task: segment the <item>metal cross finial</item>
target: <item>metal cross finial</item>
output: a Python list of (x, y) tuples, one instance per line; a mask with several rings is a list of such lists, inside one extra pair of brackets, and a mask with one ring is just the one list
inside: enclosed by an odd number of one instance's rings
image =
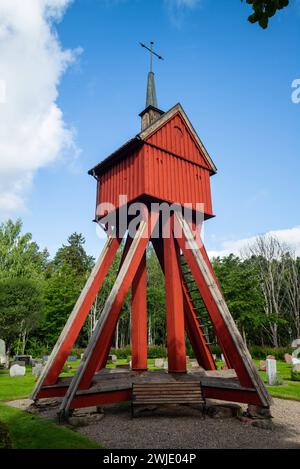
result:
[(163, 60), (164, 60), (162, 56), (153, 51), (153, 47), (154, 43), (153, 41), (150, 41), (150, 48), (143, 43), (140, 43), (141, 46), (146, 49), (150, 52), (150, 72), (154, 71), (153, 70), (153, 55), (157, 57), (158, 59)]

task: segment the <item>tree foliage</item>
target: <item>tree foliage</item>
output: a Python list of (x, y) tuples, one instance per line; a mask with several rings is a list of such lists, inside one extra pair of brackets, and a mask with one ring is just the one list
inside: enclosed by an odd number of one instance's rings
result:
[(41, 251), (36, 243), (32, 241), (32, 234), (28, 233), (22, 234), (22, 223), (20, 219), (15, 222), (8, 220), (7, 222), (0, 225), (0, 278), (33, 277), (40, 277), (43, 273), (47, 264), (47, 260), (49, 255), (46, 249)]
[[(41, 250), (33, 240), (30, 233), (22, 233), (22, 224), (20, 220), (14, 222), (10, 220), (0, 226), (0, 337), (5, 339), (10, 350), (23, 351), (25, 346), (28, 353), (39, 354), (50, 352), (67, 320), (78, 298), (94, 264), (93, 258), (86, 253), (84, 236), (74, 232), (58, 250), (53, 259), (49, 260), (47, 250)], [(225, 298), (239, 329), (249, 345), (266, 346), (288, 346), (292, 339), (300, 335), (300, 260), (285, 246), (277, 240), (259, 237), (244, 258), (231, 255), (226, 257), (213, 259), (212, 263)], [(148, 344), (153, 347), (166, 346), (165, 279), (153, 249), (149, 247), (147, 251), (147, 296), (148, 318)], [(101, 314), (106, 300), (111, 290), (120, 267), (123, 244), (116, 256), (77, 341), (77, 346), (85, 347)], [(117, 348), (129, 346), (131, 339), (131, 292), (129, 292), (123, 306), (112, 346)]]
[(23, 346), (21, 351), (23, 354), (29, 334), (37, 327), (41, 319), (43, 308), (43, 299), (41, 286), (37, 282), (30, 279), (18, 278), (0, 280), (0, 337), (5, 340), (8, 353), (17, 341), (21, 342)]
[[(252, 23), (258, 23), (263, 29), (267, 28), (269, 23), (269, 19), (273, 17), (278, 11), (283, 9), (289, 5), (289, 0), (246, 0), (246, 2), (252, 6), (253, 12), (248, 19)], [(241, 0), (242, 2), (245, 0)]]

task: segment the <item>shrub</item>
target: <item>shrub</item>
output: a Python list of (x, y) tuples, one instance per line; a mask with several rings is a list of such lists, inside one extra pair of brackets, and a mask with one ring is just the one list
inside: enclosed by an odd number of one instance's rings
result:
[[(153, 346), (149, 346), (148, 349), (148, 358), (152, 359), (157, 358), (163, 358), (167, 357), (167, 351), (166, 347), (162, 346), (155, 345)], [(117, 349), (113, 348), (110, 350), (110, 354), (116, 355), (118, 359), (122, 359), (131, 360), (132, 352), (132, 350), (130, 346), (128, 346), (123, 348)]]
[(167, 348), (163, 346), (155, 345), (148, 347), (148, 358), (152, 359), (159, 358), (166, 358), (167, 356)]
[(127, 359), (128, 356), (131, 355), (131, 347), (129, 346), (126, 347), (118, 349), (113, 348), (110, 350), (110, 354), (116, 355), (118, 359)]
[(79, 359), (81, 355), (82, 354), (86, 351), (84, 350), (86, 349), (78, 347), (74, 347), (71, 352), (70, 355), (77, 356)]
[(293, 368), (291, 371), (291, 380), (294, 381), (299, 381), (300, 383), (300, 371), (293, 371)]
[(285, 354), (287, 353), (292, 354), (292, 349), (288, 347), (283, 347), (275, 348), (269, 347), (255, 346), (251, 346), (249, 350), (251, 355), (253, 359), (265, 360), (268, 355), (272, 355), (274, 356), (276, 360), (283, 360)]
[(9, 430), (6, 424), (2, 422), (0, 422), (0, 449), (11, 449), (12, 447), (11, 438), (10, 440)]

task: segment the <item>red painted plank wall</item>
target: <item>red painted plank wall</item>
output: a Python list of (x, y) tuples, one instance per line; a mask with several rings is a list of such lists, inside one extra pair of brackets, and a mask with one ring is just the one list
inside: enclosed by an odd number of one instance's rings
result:
[(192, 203), (195, 211), (197, 203), (204, 203), (204, 212), (208, 215), (213, 215), (212, 210), (212, 206), (210, 184), (210, 173), (201, 167), (191, 163), (183, 159), (175, 157), (166, 152), (146, 145), (144, 148), (145, 172), (145, 192), (150, 195), (168, 201), (182, 204), (187, 203)]
[(200, 165), (208, 167), (208, 164), (204, 156), (202, 151), (196, 143), (192, 134), (180, 115), (176, 114), (170, 121), (165, 124), (146, 140), (147, 142), (160, 148)]
[(196, 203), (204, 203), (204, 213), (209, 216), (213, 215), (210, 184), (210, 172), (204, 168), (206, 161), (201, 156), (197, 147), (195, 145), (196, 152), (192, 151), (193, 143), (190, 137), (183, 139), (190, 142), (180, 149), (174, 147), (178, 144), (174, 142), (173, 150), (182, 152), (189, 151), (189, 144), (191, 148), (190, 159), (197, 159), (197, 163), (175, 156), (168, 152), (157, 148), (146, 143), (137, 151), (116, 163), (102, 174), (98, 183), (97, 196), (97, 202), (108, 202), (119, 208), (119, 194), (126, 194), (129, 202), (138, 198), (143, 194), (151, 196), (156, 199), (164, 200), (170, 203), (191, 203), (196, 210)]

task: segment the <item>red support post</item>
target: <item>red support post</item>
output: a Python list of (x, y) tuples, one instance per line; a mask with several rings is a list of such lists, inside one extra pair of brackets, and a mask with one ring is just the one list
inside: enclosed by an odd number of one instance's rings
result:
[[(185, 323), (185, 327), (188, 337), (193, 348), (194, 352), (199, 364), (204, 368), (208, 370), (215, 370), (216, 368), (212, 355), (201, 330), (188, 294), (183, 283), (183, 297), (184, 305)], [(152, 243), (161, 267), (164, 274), (163, 242), (158, 239), (152, 239)]]
[(132, 344), (132, 369), (138, 371), (147, 370), (147, 290), (146, 257), (146, 252), (144, 254), (132, 284), (131, 320), (132, 334), (131, 340)]
[(165, 229), (163, 242), (164, 246), (164, 264), (165, 276), (166, 298), (167, 339), (168, 349), (168, 371), (174, 373), (179, 372), (186, 373), (186, 357), (184, 317), (184, 310), (181, 277), (179, 262), (179, 251), (175, 244), (172, 230), (169, 234)]

